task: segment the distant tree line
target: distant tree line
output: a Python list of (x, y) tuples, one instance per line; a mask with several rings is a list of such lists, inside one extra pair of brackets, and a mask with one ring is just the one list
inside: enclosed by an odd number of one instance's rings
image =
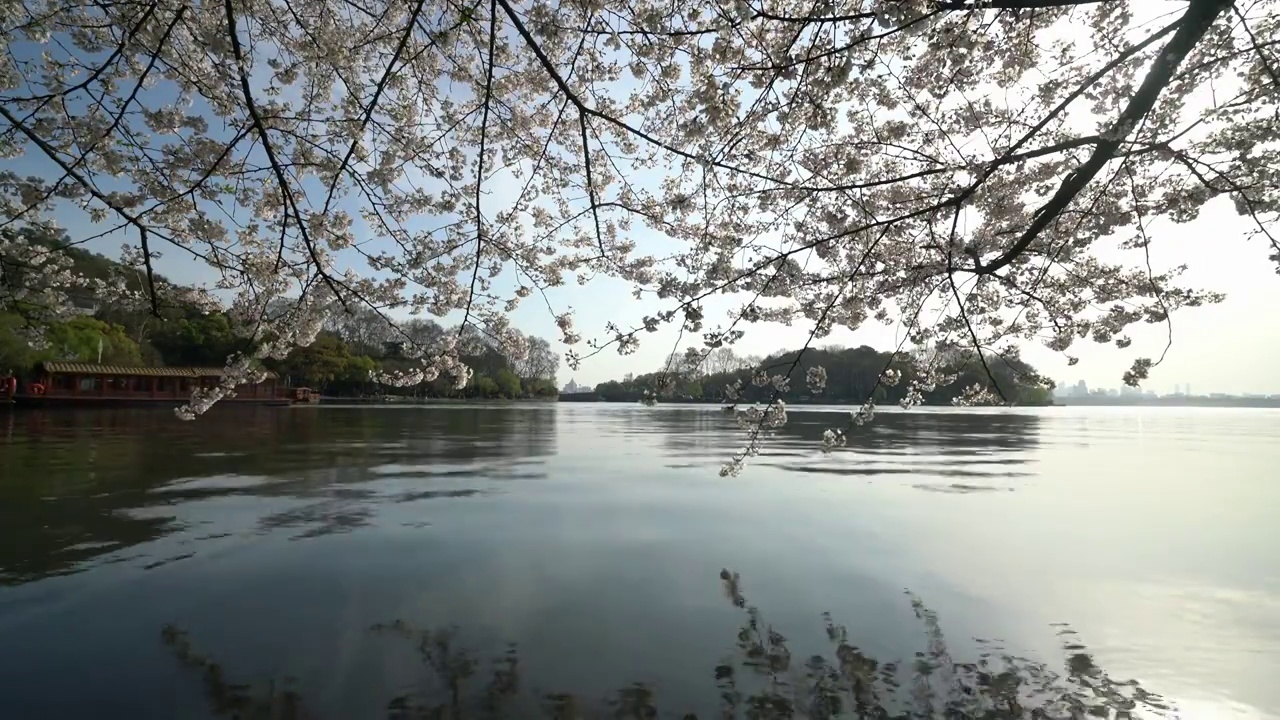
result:
[(419, 362), (406, 353), (406, 346), (434, 347), (448, 334), (459, 334), (458, 328), (446, 328), (430, 320), (416, 318), (400, 323), (395, 330), (369, 308), (353, 312), (337, 312), (310, 346), (295, 349), (276, 371), (295, 380), (322, 387), (329, 394), (368, 394), (373, 392), (423, 397), (502, 398), (556, 397), (557, 393), (556, 374), (561, 360), (545, 339), (532, 336), (526, 338), (529, 349), (526, 358), (515, 359), (501, 351), (498, 344), (469, 325), (461, 331), (462, 357), (474, 373), (470, 381), (463, 389), (456, 389), (454, 378), (446, 377), (408, 387), (382, 386), (370, 379), (375, 372), (397, 373), (412, 369)]
[[(769, 374), (788, 377), (788, 388), (778, 396), (787, 403), (823, 403), (860, 404), (871, 398), (879, 404), (896, 403), (904, 397), (916, 372), (909, 363), (867, 346), (852, 348), (830, 346), (807, 349), (797, 361), (798, 350), (779, 351), (766, 357), (738, 356), (727, 346), (713, 351), (697, 367), (688, 367), (680, 356), (672, 355), (661, 370), (598, 384), (594, 392), (601, 400), (634, 402), (649, 397), (674, 401), (737, 402), (768, 402), (776, 389), (772, 385), (758, 386), (751, 379), (762, 368)], [(986, 364), (971, 351), (960, 350), (942, 359), (941, 373), (954, 376), (954, 381), (922, 393), (927, 404), (949, 404), (974, 384), (1012, 403), (1023, 405), (1046, 405), (1052, 402), (1052, 383), (1038, 375), (1032, 366), (1016, 358), (991, 353), (985, 357)], [(812, 392), (805, 379), (810, 368), (821, 367), (826, 371), (825, 389), (819, 393)], [(901, 379), (891, 385), (879, 381), (886, 368), (897, 371)], [(730, 397), (725, 388), (738, 385), (742, 388), (737, 398)]]
[[(311, 346), (295, 348), (286, 358), (264, 363), (292, 385), (313, 387), (333, 396), (396, 394), (423, 397), (500, 398), (555, 397), (559, 358), (543, 338), (528, 337), (529, 356), (518, 361), (497, 350), (498, 345), (469, 326), (461, 334), (464, 358), (475, 373), (466, 387), (457, 390), (451, 377), (409, 387), (388, 387), (375, 382), (376, 373), (405, 371), (416, 362), (404, 352), (409, 339), (428, 347), (458, 329), (447, 329), (428, 319), (411, 319), (395, 330), (373, 310), (368, 308), (335, 314)], [(250, 349), (250, 341), (238, 334), (228, 316), (182, 304), (163, 305), (150, 312), (114, 305), (108, 298), (85, 291), (71, 298), (81, 315), (67, 319), (47, 319), (14, 303), (0, 307), (0, 375), (11, 371), (28, 377), (42, 361), (70, 361), (132, 366), (222, 366), (230, 355)], [(73, 246), (65, 235), (45, 235), (27, 238), (67, 254), (76, 273), (107, 283), (142, 284), (136, 272), (103, 256)], [(0, 267), (11, 274), (22, 270), (0, 256)], [(34, 233), (32, 227), (2, 232)], [(27, 331), (38, 328), (38, 341)]]

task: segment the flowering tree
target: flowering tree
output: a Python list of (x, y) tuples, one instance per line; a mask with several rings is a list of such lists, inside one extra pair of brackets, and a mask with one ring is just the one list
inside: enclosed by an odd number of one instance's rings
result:
[[(1190, 221), (1211, 198), (1224, 194), (1280, 254), (1272, 227), (1280, 210), (1278, 4), (1274, 1), (1185, 0), (1156, 4), (1109, 0), (712, 0), (703, 2), (483, 0), (350, 3), (342, 0), (146, 0), (129, 3), (7, 0), (0, 74), (0, 216), (6, 226), (34, 225), (78, 208), (125, 243), (123, 259), (150, 280), (132, 300), (156, 309), (174, 289), (154, 280), (158, 252), (189, 254), (217, 273), (202, 302), (225, 304), (256, 350), (229, 360), (228, 388), (256, 370), (259, 360), (311, 340), (335, 306), (372, 311), (393, 329), (392, 311), (446, 315), (522, 351), (507, 314), (520, 302), (564, 283), (613, 276), (666, 304), (653, 315), (620, 320), (582, 352), (567, 351), (570, 364), (607, 348), (632, 353), (644, 335), (670, 322), (700, 343), (694, 357), (734, 343), (755, 322), (807, 323), (813, 340), (870, 322), (901, 322), (908, 330), (903, 350), (921, 359), (920, 388), (935, 382), (930, 358), (967, 349), (983, 359), (1030, 339), (1067, 354), (1079, 338), (1127, 347), (1126, 328), (1221, 296), (1177, 285), (1177, 272), (1154, 272), (1146, 257), (1152, 220)], [(27, 246), (13, 233), (4, 235), (2, 304), (58, 313), (61, 286), (75, 285), (52, 250)], [(396, 380), (468, 376), (453, 334), (420, 351), (422, 368)], [(707, 318), (704, 302), (716, 293), (742, 300), (727, 317)], [(569, 347), (581, 341), (571, 314), (548, 303)], [(18, 267), (43, 268), (39, 293), (13, 280)], [(785, 418), (785, 409), (772, 403), (749, 418), (759, 428)], [(1138, 357), (1125, 381), (1139, 382), (1155, 362)], [(218, 399), (216, 393), (193, 401), (192, 414)]]

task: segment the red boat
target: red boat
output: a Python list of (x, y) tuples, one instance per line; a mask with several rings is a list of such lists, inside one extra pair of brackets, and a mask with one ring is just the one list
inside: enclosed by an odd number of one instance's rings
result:
[[(86, 406), (109, 404), (178, 405), (187, 401), (196, 389), (216, 386), (221, 380), (223, 368), (197, 367), (132, 367), (70, 362), (46, 362), (41, 365), (35, 378), (20, 386), (11, 377), (0, 383), (0, 405), (8, 403), (20, 406), (56, 406), (63, 405)], [(237, 385), (234, 397), (228, 397), (220, 402), (287, 405), (294, 401), (291, 393), (280, 385), (278, 377), (269, 371), (262, 382)]]

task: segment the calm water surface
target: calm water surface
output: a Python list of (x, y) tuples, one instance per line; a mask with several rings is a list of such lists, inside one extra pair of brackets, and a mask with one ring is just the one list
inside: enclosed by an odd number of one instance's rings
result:
[(454, 628), (449, 643), (485, 659), (505, 651), (518, 658), (521, 698), (563, 691), (596, 700), (638, 682), (654, 688), (665, 714), (710, 717), (718, 698), (715, 669), (733, 650), (744, 613), (727, 601), (719, 575), (723, 567), (740, 574), (742, 591), (803, 658), (828, 646), (822, 612), (847, 627), (851, 643), (880, 662), (910, 658), (929, 643), (906, 589), (930, 608), (956, 657), (997, 642), (1003, 651), (1062, 667), (1064, 622), (1101, 668), (1171, 699), (1183, 718), (1280, 719), (1280, 413), (1269, 410), (1094, 408), (966, 413), (944, 410), (882, 415), (847, 448), (823, 457), (816, 439), (840, 415), (800, 412), (740, 478), (720, 479), (717, 468), (742, 439), (730, 420), (713, 408), (533, 404), (502, 407), (219, 409), (188, 425), (159, 410), (0, 414), (0, 718), (202, 718), (227, 709), (216, 683), (288, 683), (322, 718), (387, 718), (389, 698), (434, 691), (412, 642), (371, 627)]

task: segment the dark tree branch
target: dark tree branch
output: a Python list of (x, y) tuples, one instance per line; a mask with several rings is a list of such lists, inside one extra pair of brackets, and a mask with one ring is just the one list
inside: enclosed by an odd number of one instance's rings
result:
[[(129, 29), (108, 58), (82, 81), (57, 92), (31, 96), (24, 100), (41, 100), (42, 102), (34, 109), (29, 117), (47, 105), (50, 100), (60, 96), (66, 96), (84, 89), (99, 78), (106, 70), (118, 60), (132, 39), (137, 35), (150, 19), (157, 8), (156, 4), (152, 3), (148, 5), (146, 10), (135, 24)], [(178, 12), (179, 18), (186, 9), (185, 5)]]
[(1054, 196), (1037, 211), (1030, 225), (1013, 246), (989, 263), (975, 265), (977, 274), (989, 274), (1003, 268), (1022, 254), (1034, 241), (1070, 204), (1075, 198), (1116, 154), (1124, 141), (1153, 108), (1161, 93), (1173, 77), (1182, 61), (1201, 39), (1221, 13), (1231, 5), (1231, 0), (1192, 0), (1173, 37), (1160, 51), (1145, 79), (1113, 126), (1112, 135), (1098, 144), (1089, 160), (1065, 178)]
[(1252, 48), (1257, 55), (1260, 62), (1275, 85), (1280, 88), (1280, 74), (1272, 64), (1267, 54), (1263, 51), (1257, 38), (1248, 24), (1243, 12), (1234, 4), (1232, 4), (1232, 9), (1234, 13), (1238, 18), (1250, 41)]
[(669, 144), (623, 121), (589, 106), (572, 90), (510, 4), (509, 0), (496, 0), (515, 27), (518, 33), (528, 46), (550, 77), (560, 90), (580, 112), (600, 119), (648, 143), (684, 159), (699, 163), (706, 162), (714, 167), (766, 181), (790, 186), (794, 183), (696, 155)]
[[(340, 302), (342, 297), (336, 282), (324, 268), (307, 230), (305, 222), (293, 196), (284, 170), (269, 139), (267, 128), (257, 107), (250, 85), (242, 46), (237, 29), (236, 18), (232, 0), (223, 0), (228, 31), (239, 78), (241, 92), (254, 129), (260, 140), (277, 181), (282, 198), (287, 210), (291, 211), (302, 238), (318, 274)], [(287, 213), (281, 224), (287, 227)], [(283, 253), (283, 234), (281, 245)]]
[(771, 21), (787, 23), (808, 24), (832, 23), (874, 19), (875, 13), (867, 12), (844, 15), (822, 15), (800, 16), (788, 16), (772, 13), (762, 8), (754, 13), (753, 18), (763, 19)]
[[(1061, 101), (1034, 126), (1025, 133), (1005, 151), (1004, 155), (988, 164), (981, 177), (962, 193), (950, 202), (957, 207), (974, 194), (981, 185), (1000, 167), (1010, 162), (1037, 157), (1046, 153), (1031, 151), (1020, 155), (1016, 152), (1028, 142), (1040, 134), (1049, 123), (1063, 112), (1089, 89), (1133, 56), (1153, 44), (1160, 38), (1176, 29), (1180, 21), (1168, 25), (1139, 43), (1127, 49), (1088, 77)], [(1101, 139), (1096, 137), (1090, 137), (1090, 144)]]
[(151, 253), (148, 242), (148, 232), (145, 226), (140, 225), (139, 229), (140, 245), (142, 252), (149, 292), (149, 296), (153, 315), (158, 318), (160, 317), (158, 302), (155, 287), (155, 276), (152, 261)]
[(998, 395), (1007, 405), (1010, 401), (1000, 387), (998, 382), (993, 374), (983, 351), (983, 347), (969, 319), (964, 300), (960, 297), (954, 278), (954, 273), (949, 273), (948, 277), (951, 290), (971, 341), (986, 375)]
[(1069, 7), (1102, 3), (1110, 0), (975, 0), (971, 2), (958, 1), (946, 1), (938, 3), (938, 8), (944, 10), (954, 10), (958, 11), (996, 9), (1006, 10), (1029, 9), (1043, 9)]
[(467, 326), (476, 292), (476, 284), (481, 263), (484, 238), (483, 217), (481, 209), (483, 168), (486, 148), (488, 119), (490, 114), (491, 94), (495, 62), (496, 22), (496, 7), (495, 0), (491, 0), (488, 46), (488, 52), (478, 153), (475, 194), (476, 228), (476, 245), (475, 260), (468, 299), (463, 319), (459, 326), (459, 339)]
[[(150, 263), (150, 252), (148, 244), (148, 229), (138, 216), (129, 212), (112, 201), (75, 168), (66, 163), (52, 146), (9, 112), (8, 108), (0, 103), (0, 114), (42, 151), (47, 157), (61, 168), (66, 175), (72, 178), (97, 199), (136, 228), (139, 232), (149, 279), (153, 309), (158, 307), (153, 280), (154, 276)], [(170, 239), (171, 243), (181, 246)]]
[[(129, 94), (115, 114), (110, 126), (69, 166), (73, 169), (79, 168), (101, 143), (109, 138), (119, 127), (129, 107), (134, 103), (146, 80), (155, 65), (173, 30), (180, 21), (187, 10), (185, 6), (179, 8), (171, 22), (167, 26), (154, 52), (150, 53), (149, 61)], [(20, 220), (34, 209), (53, 197), (68, 176), (65, 174), (54, 182), (40, 200), (29, 205), (0, 224), (1, 228)], [(43, 100), (38, 107), (26, 116), (29, 120), (54, 97), (69, 95), (72, 89), (64, 92), (42, 96)], [(155, 6), (151, 5), (141, 20), (129, 32), (128, 38), (136, 35), (155, 10)], [(91, 82), (91, 78), (74, 87), (83, 88)], [(122, 51), (125, 43), (121, 43), (113, 57)], [(105, 65), (92, 77), (96, 78), (105, 67)]]
[(375, 111), (381, 96), (412, 34), (418, 18), (424, 6), (424, 0), (417, 0), (409, 21), (384, 72), (377, 82), (372, 96), (364, 110), (356, 133), (329, 185), (322, 213), (328, 213), (340, 178), (350, 162)]

